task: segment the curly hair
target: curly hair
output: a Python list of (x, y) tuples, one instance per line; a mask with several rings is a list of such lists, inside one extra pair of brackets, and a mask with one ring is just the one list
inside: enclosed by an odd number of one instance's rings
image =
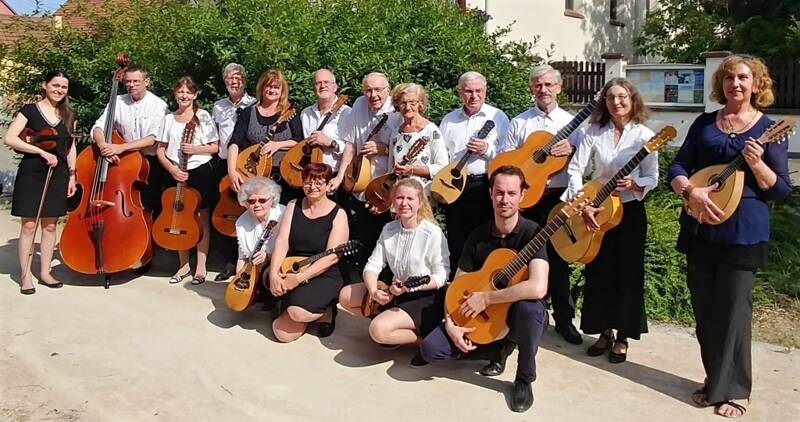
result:
[(413, 94), (417, 96), (420, 105), (419, 108), (419, 114), (423, 116), (428, 106), (428, 94), (424, 87), (415, 83), (402, 83), (393, 88), (390, 94), (394, 108), (399, 111), (403, 95), (408, 94)]
[(757, 109), (762, 109), (774, 103), (774, 96), (772, 88), (773, 82), (769, 75), (768, 69), (764, 62), (759, 58), (746, 55), (731, 55), (724, 59), (712, 76), (712, 89), (710, 95), (710, 99), (724, 105), (728, 102), (724, 95), (723, 82), (726, 74), (734, 70), (739, 64), (743, 64), (751, 70), (753, 77), (753, 90), (750, 99), (751, 105)]

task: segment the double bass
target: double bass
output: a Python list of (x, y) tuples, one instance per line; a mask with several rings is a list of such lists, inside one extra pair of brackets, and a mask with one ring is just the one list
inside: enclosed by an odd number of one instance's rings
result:
[[(67, 221), (60, 240), (60, 248), (62, 259), (67, 266), (77, 272), (85, 274), (103, 274), (105, 278), (105, 288), (109, 287), (111, 274), (147, 264), (152, 257), (152, 247), (150, 239), (151, 212), (143, 209), (141, 198), (141, 186), (146, 184), (149, 167), (148, 163), (138, 151), (124, 152), (111, 161), (102, 156), (96, 144), (82, 150), (76, 161), (76, 176), (80, 202), (74, 210), (68, 213)], [(103, 135), (106, 143), (120, 144), (125, 142), (120, 134), (113, 129), (118, 86), (127, 68), (129, 60), (125, 54), (117, 54), (116, 61), (118, 67), (113, 78)]]

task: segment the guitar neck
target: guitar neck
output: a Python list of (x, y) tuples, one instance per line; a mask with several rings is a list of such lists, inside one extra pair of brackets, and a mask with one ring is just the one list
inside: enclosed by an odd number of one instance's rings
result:
[(257, 252), (261, 250), (264, 245), (269, 239), (272, 232), (272, 228), (276, 225), (271, 221), (264, 229), (264, 231), (259, 237), (258, 241), (255, 246), (251, 255), (249, 258), (252, 259), (253, 255)]
[(297, 266), (301, 268), (310, 265), (319, 260), (331, 254), (335, 253), (336, 249), (332, 248), (324, 251), (315, 255), (308, 257), (297, 263)]
[(462, 156), (455, 167), (456, 170), (460, 172), (466, 165), (468, 161), (472, 156), (473, 155), (472, 151), (467, 150)]
[(565, 126), (558, 131), (542, 148), (541, 150), (549, 152), (550, 148), (560, 141), (567, 138), (589, 117), (596, 105), (596, 101), (591, 101)]
[(517, 253), (514, 259), (492, 278), (495, 285), (498, 289), (505, 288), (516, 274), (528, 265), (538, 251), (544, 247), (550, 238), (567, 220), (564, 213), (559, 213), (546, 224), (524, 248)]
[(649, 155), (649, 151), (643, 147), (624, 165), (603, 187), (592, 202), (592, 207), (598, 207), (616, 190), (618, 181), (631, 174), (634, 169)]

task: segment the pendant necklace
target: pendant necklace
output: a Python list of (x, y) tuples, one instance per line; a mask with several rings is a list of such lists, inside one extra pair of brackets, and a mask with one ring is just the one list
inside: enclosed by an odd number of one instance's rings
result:
[[(741, 127), (739, 131), (736, 130), (731, 118), (729, 116), (724, 119), (727, 121), (728, 129), (728, 137), (731, 139), (736, 139), (739, 134), (738, 132), (750, 126), (758, 115), (758, 111), (756, 110), (753, 118), (743, 126)], [(722, 111), (720, 111), (720, 119), (722, 116)]]

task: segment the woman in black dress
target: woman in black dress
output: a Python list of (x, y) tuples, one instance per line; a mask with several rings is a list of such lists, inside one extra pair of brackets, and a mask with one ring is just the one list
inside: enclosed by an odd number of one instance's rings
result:
[(332, 177), (332, 167), (322, 163), (310, 163), (304, 167), (302, 174), (304, 198), (290, 201), (282, 217), (271, 260), (269, 280), (271, 294), (281, 299), (281, 313), (273, 322), (273, 331), (279, 342), (291, 342), (302, 336), (308, 323), (322, 319), (318, 332), (319, 337), (325, 337), (333, 333), (337, 308), (336, 301), (343, 282), (337, 263), (339, 258), (335, 253), (320, 259), (296, 274), (284, 274), (280, 272), (281, 264), (287, 256), (311, 256), (346, 242), (350, 236), (346, 213), (326, 195), (328, 184)]
[[(5, 144), (23, 154), (15, 180), (11, 214), (22, 218), (18, 250), (21, 271), (20, 282), (20, 292), (27, 295), (35, 293), (28, 257), (34, 245), (34, 233), (37, 213), (49, 167), (53, 167), (52, 175), (41, 213), (41, 254), (39, 284), (53, 288), (62, 288), (62, 283), (54, 279), (50, 273), (52, 256), (56, 239), (56, 225), (58, 217), (66, 215), (67, 197), (75, 193), (75, 175), (76, 153), (75, 145), (71, 141), (71, 133), (74, 128), (74, 113), (69, 105), (67, 96), (69, 80), (62, 72), (53, 71), (45, 75), (42, 85), (44, 93), (42, 100), (23, 106), (10, 125), (5, 136)], [(56, 129), (56, 147), (48, 151), (21, 138), (26, 128), (35, 132), (44, 129)]]

